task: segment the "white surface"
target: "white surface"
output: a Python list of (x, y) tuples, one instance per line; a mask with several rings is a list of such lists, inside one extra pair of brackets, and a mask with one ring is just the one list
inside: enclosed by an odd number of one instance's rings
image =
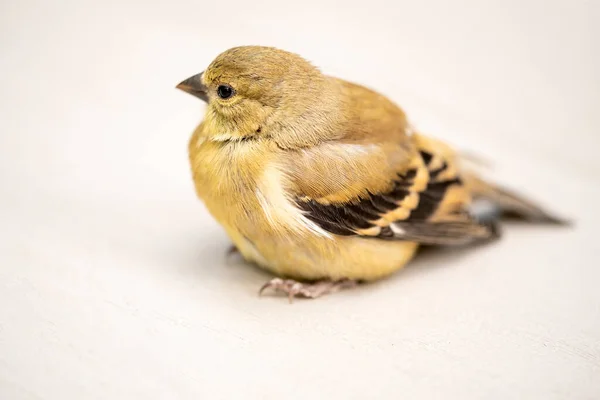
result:
[[(147, 1), (9, 1), (0, 4), (0, 399), (200, 399), (351, 398), (414, 399), (453, 398), (600, 399), (600, 255), (596, 247), (598, 233), (600, 116), (599, 3), (594, 1), (408, 1), (341, 6), (323, 1), (293, 6), (249, 2)], [(187, 139), (203, 111), (199, 102), (173, 88), (178, 81), (203, 69), (219, 51), (238, 44), (268, 44), (299, 52), (332, 74), (373, 86), (404, 106), (420, 129), (491, 157), (497, 177), (578, 222), (574, 230), (509, 225), (504, 241), (469, 252), (430, 252), (417, 259), (410, 267), (381, 283), (311, 301), (298, 301), (291, 305), (282, 297), (257, 298), (257, 289), (270, 276), (238, 261), (224, 263), (228, 239), (194, 196), (186, 156)]]

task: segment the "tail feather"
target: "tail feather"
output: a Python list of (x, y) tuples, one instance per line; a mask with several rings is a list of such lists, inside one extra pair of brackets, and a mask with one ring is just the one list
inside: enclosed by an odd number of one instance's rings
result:
[[(474, 202), (474, 211), (477, 217), (489, 220), (495, 212), (495, 218), (515, 218), (538, 224), (567, 225), (572, 224), (568, 220), (558, 217), (552, 214), (533, 202), (509, 190), (487, 182), (479, 178), (470, 175), (466, 180), (472, 194)], [(482, 202), (488, 203), (483, 212), (481, 206)]]
[[(415, 134), (414, 137), (420, 151), (429, 153), (431, 159), (425, 163), (430, 166), (436, 164), (443, 166), (438, 170), (430, 170), (430, 177), (435, 173), (434, 180), (439, 180), (442, 173), (447, 175), (443, 177), (446, 181), (459, 173), (461, 181), (464, 183), (466, 191), (471, 194), (472, 201), (469, 213), (481, 223), (493, 223), (503, 218), (516, 218), (537, 224), (570, 225), (571, 222), (550, 213), (537, 204), (512, 191), (486, 181), (480, 178), (476, 172), (483, 167), (490, 167), (489, 163), (483, 158), (473, 153), (462, 152), (457, 154), (454, 149), (439, 141), (422, 135)], [(445, 202), (447, 209), (451, 209), (457, 204), (461, 204), (462, 194), (456, 194), (452, 200), (447, 192)]]

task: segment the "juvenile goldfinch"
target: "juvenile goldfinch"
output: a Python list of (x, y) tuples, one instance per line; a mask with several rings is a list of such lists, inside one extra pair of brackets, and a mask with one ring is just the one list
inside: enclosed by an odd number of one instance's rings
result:
[[(562, 224), (533, 203), (481, 179), (461, 166), (457, 154), (446, 144), (414, 132), (401, 109), (385, 97), (364, 87), (325, 75), (298, 55), (268, 47), (249, 46), (230, 49), (218, 56), (205, 71), (181, 82), (177, 87), (207, 102), (205, 116), (189, 141), (189, 155), (196, 191), (210, 212), (222, 225), (244, 258), (278, 275), (262, 287), (286, 292), (289, 296), (317, 297), (362, 282), (381, 278), (403, 267), (414, 255), (419, 245), (461, 245), (484, 242), (499, 236), (495, 221), (505, 212), (535, 222)], [(483, 218), (474, 212), (473, 204), (478, 199), (485, 199), (499, 210)]]

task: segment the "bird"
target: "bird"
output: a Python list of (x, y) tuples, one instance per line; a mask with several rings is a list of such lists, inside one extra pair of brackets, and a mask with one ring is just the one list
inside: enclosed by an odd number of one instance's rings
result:
[(289, 297), (315, 298), (383, 278), (404, 267), (422, 246), (468, 246), (486, 243), (501, 238), (500, 221), (508, 215), (535, 223), (567, 225), (568, 221), (554, 216), (533, 202), (480, 176), (453, 147), (440, 140), (420, 133), (411, 123), (402, 109), (387, 97), (369, 88), (324, 74), (310, 62), (294, 53), (266, 46), (239, 46), (225, 51), (216, 57), (205, 70), (182, 81), (176, 87), (206, 102), (204, 117), (194, 131), (188, 144), (189, 161), (196, 193), (212, 216), (220, 223), (244, 259), (275, 275), (260, 288), (259, 294), (268, 289), (285, 294)]

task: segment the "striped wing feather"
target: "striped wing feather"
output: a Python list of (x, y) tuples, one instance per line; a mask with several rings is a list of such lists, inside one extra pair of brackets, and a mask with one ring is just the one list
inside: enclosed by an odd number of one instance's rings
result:
[[(313, 199), (299, 198), (295, 201), (307, 218), (314, 222), (327, 231), (337, 235), (370, 237), (385, 240), (407, 240), (427, 244), (450, 245), (459, 245), (490, 238), (498, 234), (494, 226), (477, 224), (464, 209), (456, 209), (448, 220), (432, 221), (432, 217), (436, 212), (451, 187), (463, 185), (461, 179), (450, 170), (448, 162), (423, 150), (419, 154), (422, 160), (421, 166), (397, 175), (392, 182), (391, 189), (381, 193), (368, 192), (367, 196), (343, 203), (325, 204)], [(427, 185), (421, 190), (417, 190), (415, 179), (421, 168), (427, 175)]]

